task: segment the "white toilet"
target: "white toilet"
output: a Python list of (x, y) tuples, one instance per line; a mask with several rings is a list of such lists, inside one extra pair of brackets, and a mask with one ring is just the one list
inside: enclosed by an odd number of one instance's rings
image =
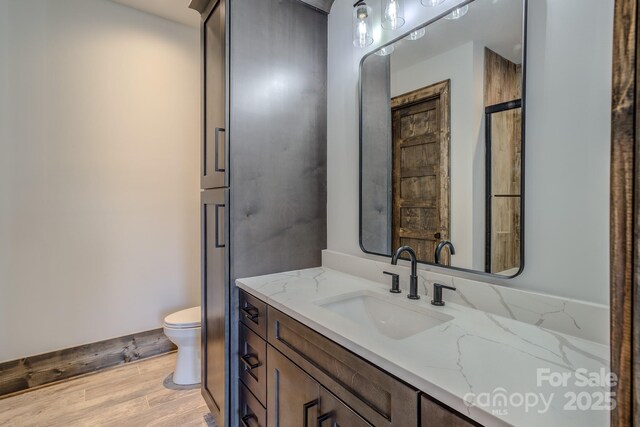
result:
[(176, 312), (165, 317), (164, 322), (164, 334), (178, 347), (176, 367), (173, 376), (173, 383), (180, 385), (188, 385), (200, 383), (201, 378), (201, 309), (199, 306)]

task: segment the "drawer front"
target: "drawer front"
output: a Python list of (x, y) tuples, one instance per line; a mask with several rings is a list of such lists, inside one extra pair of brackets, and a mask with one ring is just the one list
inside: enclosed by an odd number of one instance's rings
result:
[(269, 324), (268, 335), (270, 343), (297, 364), (370, 423), (376, 426), (417, 426), (418, 418), (418, 392), (330, 340), (269, 306), (268, 318)]
[(424, 395), (421, 396), (421, 427), (468, 427), (481, 426), (481, 425), (444, 406)]
[(320, 393), (319, 406), (320, 414), (317, 419), (317, 427), (332, 427), (336, 426), (353, 427), (374, 427), (358, 415), (324, 388), (321, 386)]
[(267, 319), (267, 305), (255, 297), (240, 289), (239, 296), (239, 310), (241, 322), (261, 337), (266, 340)]
[(239, 336), (240, 340), (238, 349), (239, 373), (239, 378), (244, 384), (255, 396), (263, 406), (266, 405), (266, 342), (255, 333), (243, 324), (239, 324)]
[(239, 414), (240, 426), (245, 427), (266, 427), (266, 410), (252, 394), (246, 386), (240, 382), (239, 387)]

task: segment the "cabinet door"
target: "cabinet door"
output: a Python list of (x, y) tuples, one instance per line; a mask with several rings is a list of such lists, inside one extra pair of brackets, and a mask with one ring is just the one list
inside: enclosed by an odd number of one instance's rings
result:
[(267, 345), (267, 368), (268, 373), (267, 380), (267, 427), (308, 427), (315, 426), (317, 422), (319, 398), (319, 384), (288, 359), (272, 347)]
[(421, 395), (421, 427), (470, 427), (481, 426), (481, 425), (457, 413), (452, 410), (441, 405), (426, 395)]
[(317, 419), (317, 427), (372, 427), (372, 425), (366, 421), (325, 389), (321, 386), (320, 391), (320, 396), (319, 415)]
[(226, 129), (226, 27), (225, 23), (226, 7), (226, 0), (218, 0), (203, 24), (202, 30), (203, 60), (203, 84), (204, 88), (203, 111), (203, 129), (201, 177), (201, 185), (202, 189), (216, 188), (228, 186), (227, 173), (228, 155)]
[(227, 210), (229, 189), (216, 189), (202, 192), (202, 297), (202, 310), (203, 314), (202, 323), (202, 393), (212, 413), (216, 417), (219, 424), (223, 425), (225, 410), (225, 367), (228, 362), (225, 342), (226, 328), (225, 315), (228, 309), (226, 301), (228, 297), (227, 287), (228, 279)]

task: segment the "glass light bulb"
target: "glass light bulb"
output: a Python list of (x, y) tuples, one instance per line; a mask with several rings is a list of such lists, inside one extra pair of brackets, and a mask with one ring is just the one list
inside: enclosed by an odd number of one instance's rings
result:
[(353, 15), (353, 43), (355, 47), (362, 48), (369, 46), (373, 43), (373, 38), (371, 33), (372, 29), (371, 16), (371, 9), (364, 1), (360, 1), (355, 5)]
[(382, 0), (382, 15), (381, 24), (382, 28), (390, 30), (394, 30), (403, 26), (405, 22), (403, 8), (402, 0)]
[(468, 12), (469, 7), (470, 6), (466, 5), (456, 9), (449, 14), (444, 17), (445, 19), (452, 20), (460, 19), (462, 17)]
[(411, 32), (408, 36), (404, 37), (408, 40), (414, 41), (419, 39), (425, 36), (426, 32), (426, 28), (421, 28)]
[(366, 38), (367, 40), (367, 26), (365, 21), (362, 21), (358, 23), (358, 46), (363, 47), (367, 45)]
[(384, 47), (375, 52), (376, 55), (381, 56), (385, 56), (389, 55), (394, 52), (395, 49), (394, 44), (391, 44), (391, 45)]
[(447, 0), (422, 0), (422, 5), (428, 7), (435, 7), (441, 4)]

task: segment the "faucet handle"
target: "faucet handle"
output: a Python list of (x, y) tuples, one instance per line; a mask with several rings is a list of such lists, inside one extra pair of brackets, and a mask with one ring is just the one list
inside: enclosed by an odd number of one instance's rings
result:
[(451, 286), (449, 286), (437, 283), (434, 283), (433, 299), (431, 302), (432, 305), (439, 306), (444, 306), (445, 304), (443, 300), (442, 299), (442, 290), (443, 288), (455, 291), (456, 289), (455, 287)]
[(390, 275), (392, 278), (392, 286), (389, 292), (394, 293), (401, 293), (401, 291), (399, 288), (399, 275), (395, 273), (384, 271), (383, 274)]

